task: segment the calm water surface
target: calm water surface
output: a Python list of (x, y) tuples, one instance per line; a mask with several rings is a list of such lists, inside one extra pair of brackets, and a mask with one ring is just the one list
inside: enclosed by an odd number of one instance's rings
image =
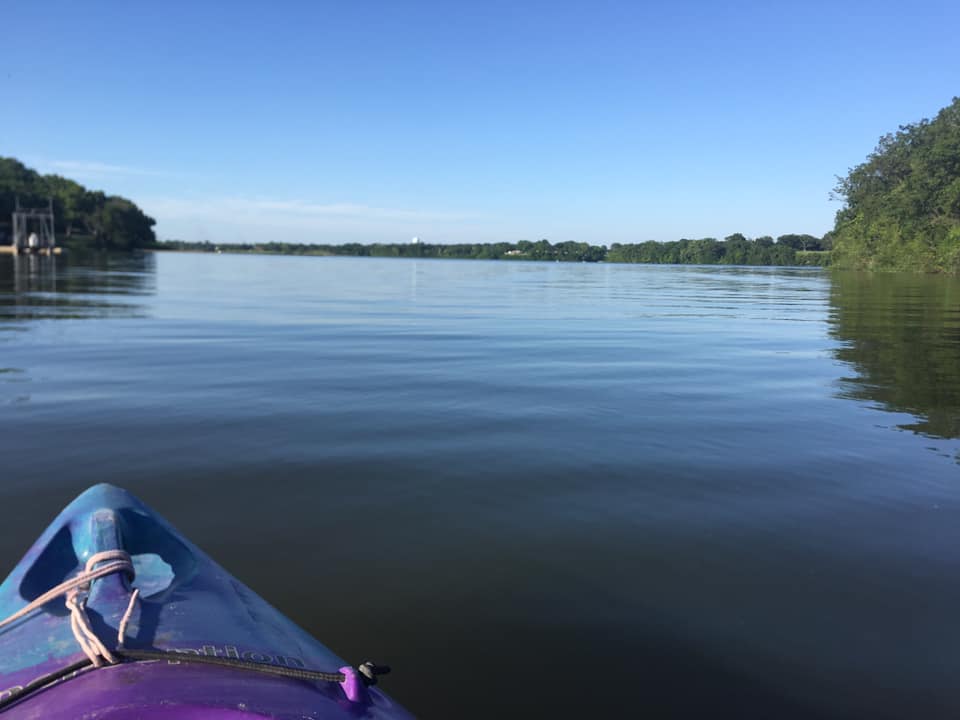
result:
[(837, 275), (811, 270), (266, 257), (166, 254), (91, 260), (0, 257), (0, 503), (5, 510), (0, 565), (5, 573), (67, 500), (93, 482), (112, 481), (138, 494), (231, 570), (345, 658), (387, 660), (396, 668), (384, 688), (424, 718), (549, 717), (731, 715), (746, 717), (957, 717), (960, 706), (960, 282), (943, 278)]

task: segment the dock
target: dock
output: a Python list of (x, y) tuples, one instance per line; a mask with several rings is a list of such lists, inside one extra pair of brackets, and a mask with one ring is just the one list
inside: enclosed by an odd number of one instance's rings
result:
[(28, 246), (23, 248), (19, 248), (13, 245), (0, 245), (0, 255), (39, 255), (43, 256), (60, 255), (64, 253), (64, 248), (58, 246), (54, 247), (32, 248)]

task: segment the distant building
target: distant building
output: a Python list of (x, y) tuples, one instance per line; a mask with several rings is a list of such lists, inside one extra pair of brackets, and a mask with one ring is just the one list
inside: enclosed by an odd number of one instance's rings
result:
[(414, 245), (420, 244), (420, 238), (418, 237), (413, 237), (410, 242)]

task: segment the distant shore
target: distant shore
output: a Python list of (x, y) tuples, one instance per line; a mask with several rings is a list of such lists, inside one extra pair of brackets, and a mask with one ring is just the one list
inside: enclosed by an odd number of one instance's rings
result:
[(829, 238), (819, 238), (809, 235), (785, 235), (775, 240), (770, 237), (750, 239), (738, 233), (723, 240), (709, 238), (660, 243), (653, 241), (637, 244), (614, 244), (610, 247), (569, 241), (553, 244), (546, 240), (479, 244), (440, 244), (422, 243), (321, 245), (284, 243), (220, 244), (171, 240), (158, 242), (148, 249), (159, 251), (276, 255), (425, 258), (442, 259), (474, 259), (520, 261), (592, 262), (651, 264), (705, 264), (771, 266), (826, 266), (830, 261)]

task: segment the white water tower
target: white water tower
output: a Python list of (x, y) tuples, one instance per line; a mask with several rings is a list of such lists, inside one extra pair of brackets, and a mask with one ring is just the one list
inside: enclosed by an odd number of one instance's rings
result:
[(420, 238), (418, 237), (413, 237), (410, 242), (411, 244), (416, 245), (420, 244)]

